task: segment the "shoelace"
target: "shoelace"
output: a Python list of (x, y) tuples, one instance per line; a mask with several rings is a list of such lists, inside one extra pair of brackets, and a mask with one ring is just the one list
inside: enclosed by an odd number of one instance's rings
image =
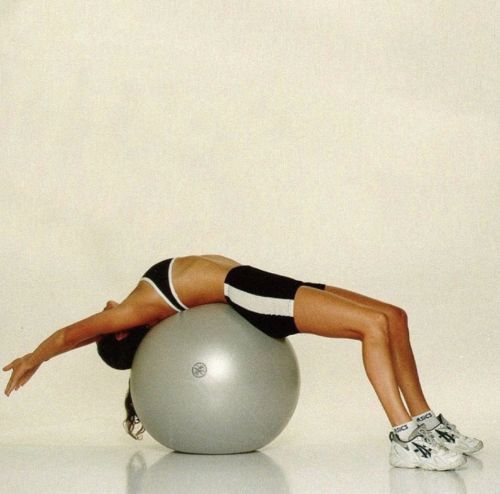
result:
[(456, 426), (447, 421), (444, 417), (441, 416), (442, 424), (446, 427), (452, 430), (456, 433), (458, 433)]
[(434, 446), (437, 446), (437, 443), (435, 439), (432, 435), (425, 427), (421, 426), (419, 429), (419, 434), (423, 436), (424, 440), (428, 443)]
[(437, 442), (431, 433), (431, 432), (426, 430), (425, 426), (420, 426), (418, 430), (419, 430), (419, 435), (420, 435), (425, 439), (423, 440), (432, 446), (432, 447), (438, 451), (446, 451), (446, 448)]

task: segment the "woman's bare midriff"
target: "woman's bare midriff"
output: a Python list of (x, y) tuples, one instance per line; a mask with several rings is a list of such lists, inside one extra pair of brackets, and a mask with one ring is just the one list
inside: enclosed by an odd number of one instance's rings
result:
[(229, 270), (241, 264), (226, 257), (214, 255), (203, 255), (201, 256), (189, 256), (176, 258), (173, 266), (172, 275), (174, 288), (179, 298), (186, 306), (191, 307), (204, 304), (221, 302), (225, 304), (224, 289), (224, 280)]

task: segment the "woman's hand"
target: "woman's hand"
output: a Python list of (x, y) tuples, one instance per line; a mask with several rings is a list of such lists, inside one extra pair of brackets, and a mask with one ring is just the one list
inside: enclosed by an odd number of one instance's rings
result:
[(2, 369), (6, 371), (12, 370), (12, 374), (4, 392), (5, 396), (9, 396), (12, 390), (17, 390), (27, 382), (41, 365), (42, 364), (34, 365), (31, 360), (32, 353), (28, 353), (22, 357), (16, 359)]
[[(66, 332), (69, 327), (58, 330), (41, 343), (34, 351), (14, 360), (2, 369), (6, 371), (12, 370), (12, 374), (4, 392), (7, 397), (13, 390), (17, 390), (27, 382), (37, 370), (43, 362), (48, 360), (54, 356), (59, 354), (98, 340), (100, 335), (84, 340), (80, 340), (75, 344), (67, 341)], [(108, 301), (104, 310), (109, 310), (117, 307), (119, 304), (114, 301)], [(72, 325), (76, 327), (79, 323), (85, 330), (85, 319)], [(86, 319), (91, 319), (96, 317), (96, 315)]]

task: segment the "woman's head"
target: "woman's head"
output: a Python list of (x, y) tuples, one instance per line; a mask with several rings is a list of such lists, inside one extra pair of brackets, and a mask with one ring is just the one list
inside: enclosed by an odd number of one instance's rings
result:
[[(125, 332), (105, 334), (97, 343), (97, 347), (98, 353), (104, 362), (113, 368), (123, 370), (130, 369), (132, 364), (135, 353), (141, 341), (150, 329), (150, 326), (140, 326), (130, 329)], [(128, 434), (135, 439), (141, 439), (141, 435), (145, 430), (142, 424), (137, 432), (134, 432), (135, 427), (140, 424), (140, 420), (137, 415), (135, 410), (130, 391), (130, 384), (125, 400), (126, 418), (123, 423)]]
[[(97, 350), (99, 355), (106, 364), (113, 368), (121, 370), (130, 369), (132, 364), (135, 353), (141, 341), (150, 328), (149, 326), (138, 326), (127, 330), (104, 334), (97, 342)], [(119, 304), (111, 299), (105, 306), (104, 311), (110, 310), (116, 308)]]
[(97, 350), (99, 355), (106, 364), (115, 369), (124, 370), (131, 368), (135, 353), (139, 345), (144, 337), (151, 328), (148, 326), (140, 326), (127, 330), (127, 334), (124, 338), (123, 331), (120, 337), (115, 336), (118, 333), (111, 333), (103, 335), (101, 339), (97, 343)]
[[(130, 369), (132, 364), (135, 353), (141, 341), (150, 329), (150, 326), (138, 326), (125, 332), (105, 334), (97, 343), (97, 347), (98, 353), (104, 362), (113, 368), (123, 370)], [(129, 387), (125, 400), (126, 418), (123, 423), (128, 434), (135, 439), (141, 439), (141, 435), (145, 430), (142, 424), (137, 432), (134, 432), (135, 427), (141, 423), (136, 413), (132, 399), (130, 389), (130, 380)]]

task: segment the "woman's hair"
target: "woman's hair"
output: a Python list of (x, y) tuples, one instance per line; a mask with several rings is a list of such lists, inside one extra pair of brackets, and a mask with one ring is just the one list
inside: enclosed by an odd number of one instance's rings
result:
[[(97, 343), (97, 350), (99, 355), (106, 364), (115, 369), (124, 370), (131, 368), (135, 353), (139, 345), (144, 337), (151, 328), (148, 326), (140, 326), (129, 329), (127, 337), (118, 341), (113, 333), (105, 334)], [(137, 415), (135, 410), (130, 391), (130, 379), (129, 386), (125, 400), (126, 418), (123, 423), (128, 434), (135, 439), (142, 439), (141, 435), (145, 430), (142, 424), (139, 430), (134, 433), (134, 429), (136, 425), (140, 424), (140, 420)]]
[[(137, 440), (142, 439), (142, 434), (144, 433), (145, 429), (136, 413), (133, 402), (131, 397), (130, 388), (130, 379), (128, 392), (125, 399), (125, 406), (127, 415), (125, 420), (124, 420), (123, 424), (128, 434), (133, 438)], [(140, 424), (140, 428), (136, 433), (134, 430), (135, 426)]]
[(151, 328), (148, 326), (138, 326), (128, 330), (128, 336), (118, 341), (113, 333), (105, 334), (97, 343), (97, 350), (99, 355), (106, 364), (115, 369), (124, 370), (131, 368), (135, 353), (139, 345), (144, 337)]

